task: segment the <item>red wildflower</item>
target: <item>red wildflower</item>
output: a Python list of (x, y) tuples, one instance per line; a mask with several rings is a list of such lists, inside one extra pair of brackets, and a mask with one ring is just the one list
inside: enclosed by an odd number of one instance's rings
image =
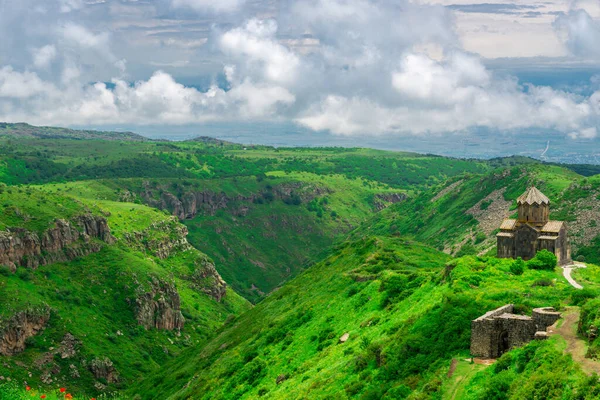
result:
[(41, 399), (45, 399), (46, 397), (46, 395), (44, 394), (40, 396)]
[(74, 397), (70, 394), (66, 394), (65, 397), (65, 399), (70, 400)]
[(60, 388), (60, 392), (62, 393), (66, 392), (66, 388)]
[(30, 391), (31, 389), (31, 387), (30, 386), (26, 386), (26, 391)]

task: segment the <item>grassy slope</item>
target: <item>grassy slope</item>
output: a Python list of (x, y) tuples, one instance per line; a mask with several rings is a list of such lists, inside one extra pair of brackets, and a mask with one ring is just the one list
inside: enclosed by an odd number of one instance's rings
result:
[[(550, 218), (558, 220), (565, 220), (569, 224), (572, 243), (576, 250), (574, 255), (585, 254), (590, 262), (600, 262), (595, 255), (600, 247), (600, 238), (593, 239), (600, 231), (596, 232), (596, 219), (600, 220), (600, 212), (597, 201), (600, 195), (600, 176), (585, 178), (569, 170), (556, 166), (533, 164), (503, 169), (499, 169), (483, 175), (457, 177), (449, 182), (422, 193), (401, 204), (393, 206), (376, 216), (367, 232), (384, 234), (397, 232), (412, 235), (415, 239), (456, 254), (476, 254), (487, 251), (495, 245), (495, 235), (497, 231), (491, 231), (486, 235), (482, 233), (478, 219), (466, 212), (470, 209), (482, 209), (482, 220), (487, 217), (484, 200), (495, 191), (500, 191), (502, 199), (509, 202), (508, 216), (513, 216), (516, 212), (516, 198), (522, 194), (528, 186), (535, 185), (543, 191), (552, 201)], [(457, 181), (456, 186), (441, 196), (442, 191)]]
[[(219, 271), (246, 298), (257, 300), (319, 258), (323, 251), (348, 231), (373, 214), (373, 194), (396, 190), (412, 192), (465, 172), (478, 173), (490, 169), (486, 163), (404, 153), (359, 149), (328, 148), (324, 149), (281, 149), (259, 146), (244, 149), (239, 145), (192, 142), (142, 142), (130, 141), (47, 139), (41, 137), (0, 137), (0, 180), (9, 184), (69, 181), (84, 197), (119, 200), (117, 190), (134, 188), (140, 193), (143, 180), (157, 182), (167, 188), (192, 181), (218, 193), (251, 194), (273, 182), (298, 182), (308, 185), (320, 185), (332, 192), (327, 197), (330, 203), (322, 208), (311, 205), (287, 206), (279, 201), (272, 204), (250, 205), (248, 215), (242, 219), (232, 216), (231, 210), (223, 210), (215, 216), (197, 216), (193, 221), (185, 221), (190, 231), (190, 241), (216, 260)], [(261, 184), (254, 178), (269, 175)], [(91, 191), (86, 185), (94, 186)]]
[[(121, 241), (117, 245), (106, 246), (98, 253), (66, 263), (61, 263), (40, 267), (34, 272), (20, 267), (16, 274), (4, 273), (0, 278), (1, 316), (7, 317), (30, 306), (47, 304), (54, 310), (48, 328), (33, 340), (30, 347), (22, 354), (2, 360), (0, 375), (39, 386), (43, 368), (23, 368), (22, 365), (31, 365), (52, 347), (57, 348), (66, 332), (70, 332), (83, 342), (81, 353), (75, 360), (54, 359), (60, 367), (59, 382), (76, 390), (93, 392), (94, 379), (83, 364), (96, 357), (110, 357), (123, 379), (117, 387), (122, 387), (170, 359), (186, 347), (203, 343), (231, 315), (237, 315), (248, 308), (248, 304), (230, 289), (222, 303), (218, 303), (204, 294), (193, 290), (183, 276), (189, 273), (195, 259), (206, 256), (195, 250), (176, 253), (164, 260), (130, 248)], [(84, 198), (77, 199), (57, 192), (56, 188), (14, 188), (6, 190), (0, 196), (4, 213), (0, 218), (4, 226), (22, 226), (42, 232), (55, 217), (65, 218), (89, 208), (109, 216), (108, 221), (114, 235), (120, 240), (127, 232), (144, 231), (153, 223), (170, 218), (163, 213), (141, 205), (103, 201), (90, 201)], [(182, 308), (188, 323), (180, 337), (171, 332), (147, 331), (138, 326), (134, 313), (135, 291), (140, 285), (146, 285), (151, 276), (173, 281), (180, 293)], [(81, 380), (69, 377), (69, 364), (75, 364), (81, 375)], [(169, 232), (152, 232), (148, 239), (160, 239)], [(14, 211), (17, 207), (20, 211), (18, 215), (26, 215), (22, 221), (17, 220)]]
[[(157, 397), (174, 399), (195, 398), (227, 399), (264, 397), (273, 399), (296, 398), (404, 398), (410, 393), (413, 398), (440, 398), (447, 386), (444, 378), (452, 357), (467, 358), (469, 351), (470, 321), (488, 310), (510, 302), (515, 304), (519, 312), (528, 312), (536, 306), (568, 304), (574, 291), (562, 278), (559, 271), (527, 271), (521, 277), (509, 273), (510, 260), (463, 258), (448, 262), (448, 256), (404, 239), (388, 237), (373, 237), (343, 244), (330, 257), (306, 271), (237, 320), (203, 348), (189, 350), (163, 370), (143, 381), (130, 392), (145, 398)], [(347, 331), (351, 336), (345, 344), (338, 344), (338, 339)], [(287, 379), (277, 385), (276, 379), (284, 374)], [(542, 286), (542, 282), (550, 282), (551, 286)]]

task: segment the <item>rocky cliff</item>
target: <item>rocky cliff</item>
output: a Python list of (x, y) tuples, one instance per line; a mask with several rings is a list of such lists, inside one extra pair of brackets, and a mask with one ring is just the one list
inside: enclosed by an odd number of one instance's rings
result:
[(17, 266), (32, 268), (56, 262), (66, 261), (98, 251), (102, 246), (91, 239), (99, 239), (109, 244), (116, 241), (110, 232), (106, 219), (102, 217), (87, 214), (77, 217), (73, 222), (62, 219), (55, 220), (53, 227), (40, 234), (21, 228), (10, 228), (4, 231), (0, 231), (0, 265), (5, 265), (15, 271)]
[(172, 330), (180, 330), (184, 327), (185, 319), (180, 310), (180, 297), (175, 286), (171, 283), (155, 278), (150, 282), (150, 289), (147, 290), (142, 287), (138, 288), (138, 292), (136, 302), (136, 314), (138, 323), (147, 329)]
[(139, 232), (124, 233), (123, 238), (128, 245), (141, 251), (148, 251), (153, 255), (161, 259), (165, 259), (175, 252), (188, 250), (192, 249), (186, 238), (188, 231), (187, 227), (179, 223), (177, 217), (172, 217), (166, 220), (156, 222), (152, 224), (144, 230)]
[(260, 190), (259, 192), (247, 195), (228, 195), (223, 192), (217, 193), (210, 191), (184, 190), (175, 195), (169, 190), (146, 183), (144, 191), (139, 195), (145, 203), (153, 207), (168, 211), (181, 220), (190, 219), (198, 214), (213, 215), (219, 210), (229, 208), (234, 215), (241, 216), (247, 214), (250, 204), (280, 200), (287, 202), (298, 200), (303, 203), (308, 202), (317, 197), (329, 193), (327, 189), (314, 185), (299, 182), (282, 184)]
[(10, 318), (4, 321), (0, 320), (0, 355), (10, 356), (22, 352), (25, 348), (27, 339), (34, 336), (44, 329), (50, 318), (50, 308), (44, 305), (43, 307), (31, 308), (17, 313)]
[(220, 275), (217, 271), (213, 262), (207, 256), (197, 257), (194, 263), (194, 270), (190, 275), (184, 278), (191, 282), (194, 289), (202, 292), (210, 296), (220, 302), (226, 294), (227, 285)]
[(408, 196), (404, 193), (381, 193), (374, 196), (373, 204), (376, 211), (380, 211), (386, 208), (392, 204), (398, 203), (406, 200)]

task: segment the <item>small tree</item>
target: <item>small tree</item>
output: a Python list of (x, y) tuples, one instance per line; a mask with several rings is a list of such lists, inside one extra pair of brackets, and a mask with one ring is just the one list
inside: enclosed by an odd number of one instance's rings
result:
[(522, 275), (524, 271), (525, 267), (525, 263), (523, 259), (520, 257), (515, 260), (514, 260), (510, 266), (510, 272), (514, 274), (515, 275)]
[(554, 270), (557, 264), (557, 257), (552, 253), (545, 249), (537, 253), (536, 256), (527, 262), (527, 267), (531, 269), (544, 270)]

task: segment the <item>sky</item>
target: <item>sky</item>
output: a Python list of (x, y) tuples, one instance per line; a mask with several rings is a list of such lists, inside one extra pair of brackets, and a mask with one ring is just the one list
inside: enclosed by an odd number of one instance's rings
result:
[(600, 0), (516, 0), (410, 0), (0, 0), (0, 121), (74, 127), (108, 127), (143, 131), (159, 127), (164, 134), (209, 125), (243, 124), (259, 131), (264, 123), (290, 125), (311, 132), (354, 140), (359, 145), (364, 138), (408, 137), (429, 138), (483, 131), (501, 135), (519, 132), (552, 132), (574, 142), (596, 141), (600, 132)]

